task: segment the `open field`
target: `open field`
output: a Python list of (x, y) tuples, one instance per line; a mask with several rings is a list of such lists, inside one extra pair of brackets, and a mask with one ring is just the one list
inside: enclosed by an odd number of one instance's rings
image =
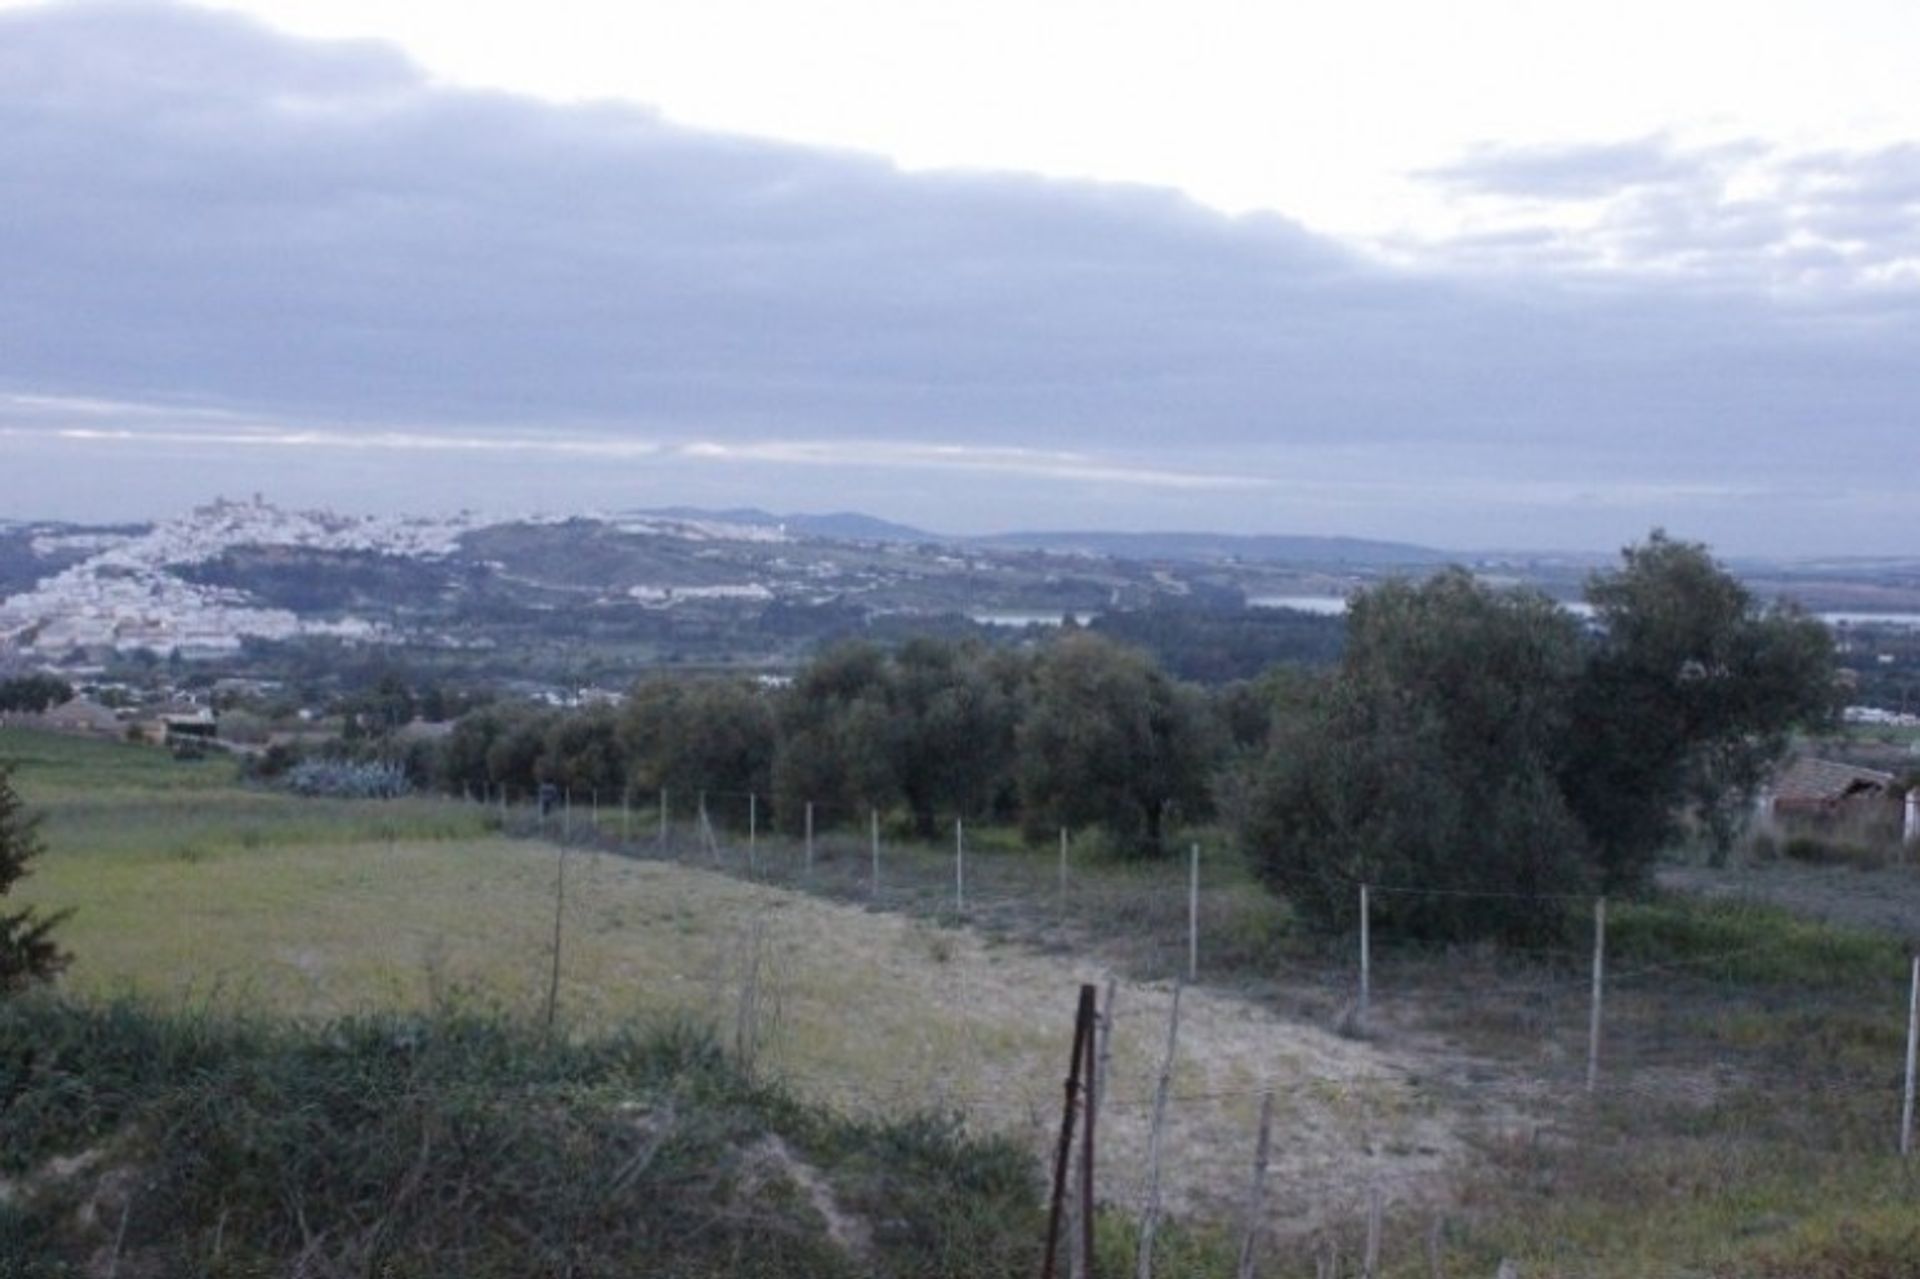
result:
[[(75, 761), (23, 751), (22, 785), (47, 811), (50, 852), (29, 884), (28, 900), (77, 912), (61, 935), (77, 958), (65, 985), (86, 996), (147, 995), (175, 1004), (325, 1017), (363, 1010), (479, 1004), (540, 1016), (550, 977), (559, 850), (482, 832), (475, 808), (425, 799), (372, 805), (288, 799), (220, 788), (209, 765), (177, 765), (154, 752), (123, 761), (116, 747), (110, 781), (88, 792), (62, 779)], [(812, 1097), (855, 1112), (961, 1111), (980, 1129), (1019, 1135), (1040, 1156), (1058, 1123), (1059, 1089), (1078, 983), (1107, 978), (1099, 960), (1042, 953), (928, 919), (822, 900), (713, 871), (572, 850), (567, 854), (558, 1011), (566, 1026), (584, 1034), (669, 1013), (704, 1017), (766, 1072)], [(1250, 1002), (1199, 988), (1186, 993), (1166, 1157), (1165, 1194), (1171, 1210), (1222, 1209), (1237, 1193), (1249, 1162), (1259, 1091), (1275, 1087), (1291, 1136), (1276, 1164), (1276, 1212), (1293, 1229), (1318, 1224), (1328, 1204), (1351, 1210), (1372, 1176), (1414, 1185), (1460, 1156), (1460, 1137), (1396, 1054), (1283, 1018)], [(1121, 982), (1104, 1148), (1120, 1194), (1134, 1196), (1170, 997), (1169, 983)]]
[[(1806, 923), (1759, 907), (1674, 900), (1615, 905), (1601, 1091), (1584, 1096), (1587, 975), (1581, 939), (1553, 953), (1427, 952), (1381, 938), (1366, 1036), (1336, 1034), (1353, 1009), (1351, 952), (1304, 938), (1221, 848), (1203, 852), (1201, 986), (1185, 993), (1165, 1171), (1172, 1208), (1230, 1229), (1245, 1189), (1259, 1091), (1275, 1089), (1278, 1118), (1270, 1201), (1275, 1250), (1303, 1266), (1327, 1238), (1351, 1260), (1368, 1186), (1386, 1194), (1388, 1273), (1423, 1274), (1432, 1229), (1447, 1274), (1488, 1274), (1506, 1256), (1528, 1275), (1901, 1275), (1920, 1176), (1892, 1153), (1905, 992), (1898, 941)], [(664, 850), (636, 837), (624, 857), (596, 847), (578, 810), (565, 863), (558, 1020), (579, 1036), (661, 1013), (693, 1014), (758, 1072), (849, 1115), (941, 1108), (1042, 1151), (1058, 1118), (1059, 1086), (1077, 983), (1119, 978), (1114, 1074), (1102, 1125), (1103, 1195), (1118, 1211), (1138, 1206), (1146, 1125), (1172, 978), (1185, 964), (1184, 868), (1074, 863), (1065, 897), (1051, 855), (1018, 851), (989, 833), (969, 858), (966, 919), (954, 913), (951, 851), (886, 843), (882, 891), (874, 902), (865, 840), (824, 836), (808, 869), (796, 843), (761, 835), (750, 860), (737, 830), (710, 846), (678, 831)], [(0, 757), (22, 758), (21, 789), (47, 816), (48, 855), (26, 887), (29, 900), (78, 909), (62, 936), (78, 957), (66, 986), (89, 997), (136, 991), (177, 1007), (231, 1007), (315, 1017), (370, 1008), (496, 1007), (537, 1021), (546, 1007), (561, 851), (552, 843), (507, 836), (479, 806), (431, 800), (368, 804), (299, 800), (233, 786), (222, 764), (183, 764), (129, 748), (0, 733)], [(603, 809), (604, 843), (626, 825)]]

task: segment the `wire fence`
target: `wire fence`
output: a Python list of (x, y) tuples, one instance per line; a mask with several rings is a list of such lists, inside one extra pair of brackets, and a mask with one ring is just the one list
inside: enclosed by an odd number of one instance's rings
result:
[[(1235, 1223), (1265, 1244), (1309, 1239), (1335, 1256), (1320, 1274), (1375, 1273), (1361, 1263), (1384, 1246), (1442, 1252), (1475, 1244), (1449, 1197), (1461, 1177), (1561, 1166), (1570, 1177), (1644, 1160), (1648, 1141), (1686, 1123), (1702, 1144), (1773, 1142), (1813, 1160), (1883, 1157), (1912, 1150), (1915, 1041), (1920, 1023), (1920, 961), (1891, 963), (1863, 981), (1806, 988), (1750, 980), (1747, 964), (1799, 955), (1779, 939), (1637, 961), (1610, 945), (1604, 903), (1568, 894), (1489, 894), (1593, 918), (1591, 944), (1483, 947), (1438, 946), (1368, 928), (1371, 897), (1481, 895), (1405, 884), (1359, 886), (1361, 928), (1347, 938), (1301, 946), (1232, 850), (1195, 845), (1176, 863), (1087, 864), (1071, 831), (1043, 850), (956, 821), (938, 843), (875, 810), (810, 804), (775, 831), (765, 796), (720, 790), (636, 797), (499, 791), (468, 796), (497, 809), (503, 830), (627, 858), (671, 862), (1025, 941), (1109, 982), (1102, 1014), (1116, 1065), (1096, 1094), (1100, 1118), (1099, 1202), (1132, 1212), (1156, 1197), (1176, 1216)], [(1058, 1039), (1058, 1061), (1009, 1046), (1000, 992), (962, 981), (941, 994), (946, 1059), (842, 1072), (785, 1063), (781, 1076), (814, 1098), (856, 1111), (954, 1111), (1047, 1150), (1059, 1123), (1071, 1003), (1064, 988), (1056, 1010), (1013, 1009)], [(1270, 1106), (1281, 1134), (1255, 1217), (1250, 1214), (1260, 1114)], [(1170, 1008), (1185, 986), (1190, 1019), (1166, 1069)], [(1465, 1109), (1476, 1117), (1471, 1138), (1450, 1118)], [(1012, 1058), (1010, 1069), (982, 1072), (980, 1063)]]

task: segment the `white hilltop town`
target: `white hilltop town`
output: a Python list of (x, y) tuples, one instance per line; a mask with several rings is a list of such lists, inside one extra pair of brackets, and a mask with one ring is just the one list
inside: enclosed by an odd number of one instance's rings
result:
[(207, 562), (236, 547), (284, 546), (422, 557), (450, 554), (462, 534), (489, 521), (465, 512), (451, 518), (351, 516), (322, 511), (285, 511), (256, 496), (248, 501), (219, 500), (138, 534), (50, 533), (34, 539), (39, 553), (91, 552), (88, 558), (40, 582), (30, 591), (0, 600), (0, 645), (26, 655), (57, 656), (78, 647), (187, 656), (220, 654), (238, 649), (246, 636), (273, 639), (320, 635), (362, 640), (381, 637), (378, 625), (361, 619), (306, 620), (287, 610), (255, 606), (242, 592), (187, 582), (169, 570), (173, 567)]
[[(382, 624), (359, 618), (304, 618), (286, 609), (261, 606), (241, 591), (187, 581), (173, 570), (217, 559), (234, 548), (293, 548), (429, 559), (453, 555), (463, 535), (498, 523), (559, 524), (582, 518), (597, 521), (623, 532), (659, 535), (692, 542), (785, 543), (795, 540), (785, 527), (717, 519), (633, 513), (482, 515), (466, 510), (450, 516), (365, 516), (281, 509), (256, 494), (248, 500), (219, 499), (138, 533), (48, 528), (31, 538), (37, 555), (86, 558), (38, 582), (31, 590), (0, 600), (0, 652), (48, 661), (78, 650), (151, 651), (159, 656), (215, 657), (238, 650), (246, 638), (280, 639), (326, 635), (349, 640), (392, 640)], [(770, 587), (756, 582), (734, 585), (635, 587), (631, 596), (648, 607), (665, 608), (701, 600), (773, 598)]]

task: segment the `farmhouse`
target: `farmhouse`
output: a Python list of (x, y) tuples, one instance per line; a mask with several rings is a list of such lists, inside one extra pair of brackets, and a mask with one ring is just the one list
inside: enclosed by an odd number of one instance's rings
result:
[(171, 746), (192, 743), (204, 745), (215, 742), (218, 737), (218, 723), (214, 712), (208, 708), (198, 708), (185, 712), (166, 713), (161, 716), (164, 744)]
[(1895, 778), (1892, 774), (1841, 762), (1802, 756), (1793, 760), (1776, 776), (1766, 798), (1768, 815), (1777, 818), (1833, 818), (1852, 810), (1874, 807), (1891, 799)]

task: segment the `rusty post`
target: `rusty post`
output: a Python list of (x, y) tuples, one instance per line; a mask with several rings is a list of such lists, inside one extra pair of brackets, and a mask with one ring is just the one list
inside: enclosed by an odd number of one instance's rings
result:
[(1084, 1279), (1094, 1279), (1095, 1269), (1094, 1239), (1095, 1235), (1095, 1151), (1096, 1123), (1101, 1092), (1098, 1080), (1097, 1058), (1098, 1016), (1093, 1010), (1093, 985), (1084, 985), (1082, 1000), (1088, 1016), (1088, 1028), (1084, 1048), (1084, 1101), (1083, 1148), (1079, 1187), (1080, 1193), (1081, 1261)]
[(1063, 1211), (1067, 1174), (1071, 1159), (1075, 1116), (1081, 1092), (1081, 1073), (1087, 1053), (1094, 1015), (1095, 993), (1093, 986), (1082, 984), (1076, 1018), (1069, 1074), (1065, 1083), (1065, 1103), (1059, 1142), (1056, 1154), (1048, 1221), (1048, 1229), (1041, 1279), (1055, 1279), (1060, 1227)]

